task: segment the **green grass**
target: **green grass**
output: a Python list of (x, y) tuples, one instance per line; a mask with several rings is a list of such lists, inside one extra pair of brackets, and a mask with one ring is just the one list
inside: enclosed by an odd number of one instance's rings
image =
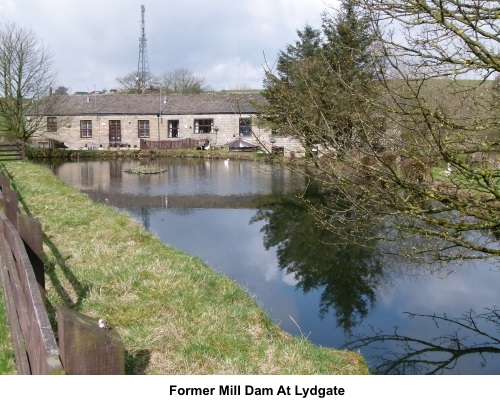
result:
[(24, 210), (40, 220), (45, 234), (46, 267), (49, 310), (59, 305), (66, 305), (90, 316), (104, 318), (121, 334), (126, 350), (126, 368), (128, 373), (165, 374), (365, 374), (369, 371), (359, 354), (318, 347), (301, 338), (294, 338), (283, 332), (235, 281), (218, 274), (198, 259), (167, 246), (124, 213), (117, 212), (108, 206), (94, 203), (54, 176), (49, 170), (32, 164), (18, 162), (5, 164), (6, 170), (12, 177)]
[(12, 343), (11, 339), (10, 330), (7, 323), (4, 303), (2, 285), (0, 278), (0, 297), (1, 295), (0, 304), (0, 375), (12, 374), (16, 373), (14, 350), (12, 348)]
[(126, 169), (125, 172), (137, 174), (151, 174), (160, 173), (164, 171), (166, 171), (166, 169), (161, 169), (157, 164), (156, 166), (152, 165), (140, 165), (138, 166), (134, 166), (130, 169)]

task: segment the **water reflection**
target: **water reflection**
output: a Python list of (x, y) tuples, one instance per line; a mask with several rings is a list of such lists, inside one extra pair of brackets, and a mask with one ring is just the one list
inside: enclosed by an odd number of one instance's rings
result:
[[(350, 237), (340, 241), (336, 235), (317, 228), (302, 199), (295, 199), (298, 191), (314, 202), (314, 191), (298, 173), (290, 173), (277, 166), (247, 162), (168, 159), (159, 163), (168, 171), (157, 175), (143, 176), (123, 172), (126, 168), (139, 163), (126, 161), (66, 163), (50, 166), (57, 175), (98, 202), (107, 203), (127, 212), (168, 244), (200, 257), (216, 270), (233, 278), (249, 291), (283, 329), (295, 335), (303, 334), (316, 344), (332, 347), (359, 348), (373, 369), (382, 373), (424, 373), (431, 372), (481, 374), (500, 374), (500, 363), (490, 357), (498, 352), (499, 329), (497, 321), (498, 283), (498, 263), (478, 262), (457, 265), (456, 271), (442, 279), (430, 270), (380, 254), (381, 247), (371, 236), (378, 231), (374, 224), (340, 220), (334, 224)], [(356, 244), (361, 236), (372, 243)], [(443, 350), (423, 350), (436, 346)], [(478, 331), (468, 328), (475, 323)]]
[[(467, 356), (474, 356), (479, 358), (479, 366), (486, 368), (489, 362), (496, 361), (490, 356), (500, 354), (500, 312), (497, 307), (485, 308), (481, 313), (471, 309), (457, 318), (450, 317), (447, 315), (406, 313), (410, 319), (419, 319), (423, 320), (439, 329), (450, 329), (450, 332), (442, 335), (438, 333), (431, 339), (424, 339), (414, 336), (406, 335), (396, 327), (392, 333), (385, 333), (381, 330), (373, 330), (371, 334), (361, 335), (348, 342), (345, 347), (352, 350), (358, 350), (367, 346), (378, 347), (379, 351), (372, 369), (375, 373), (386, 374), (439, 374), (449, 371), (453, 371), (461, 360)], [(396, 345), (387, 345), (388, 341)]]
[(138, 161), (99, 161), (62, 163), (58, 162), (47, 164), (55, 174), (65, 181), (90, 195), (98, 202), (108, 201), (114, 206), (125, 208), (147, 207), (152, 208), (188, 208), (255, 208), (267, 197), (274, 197), (293, 193), (299, 188), (305, 187), (306, 181), (299, 171), (293, 173), (283, 169), (280, 165), (234, 161), (226, 162), (222, 160), (206, 161), (199, 159), (168, 159), (158, 163), (165, 172), (154, 175), (140, 175), (123, 172), (129, 168), (144, 162)]
[(332, 310), (338, 324), (347, 334), (366, 317), (376, 300), (376, 288), (383, 279), (383, 270), (382, 257), (372, 236), (376, 233), (376, 229), (365, 223), (344, 222), (336, 221), (336, 227), (350, 227), (343, 232), (351, 234), (362, 234), (369, 243), (361, 244), (350, 242), (338, 244), (338, 235), (319, 227), (302, 199), (289, 197), (273, 204), (259, 209), (251, 222), (264, 221), (265, 225), (261, 229), (264, 235), (264, 248), (269, 249), (276, 246), (280, 269), (293, 276), (297, 283), (297, 288), (301, 288), (306, 293), (315, 290), (321, 291), (320, 306), (319, 312), (322, 318)]

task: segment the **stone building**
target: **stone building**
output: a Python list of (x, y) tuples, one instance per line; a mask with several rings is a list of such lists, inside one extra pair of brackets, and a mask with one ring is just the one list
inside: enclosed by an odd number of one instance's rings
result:
[(91, 94), (60, 96), (57, 109), (53, 115), (45, 117), (47, 126), (33, 137), (34, 146), (49, 147), (56, 142), (62, 142), (65, 147), (72, 149), (95, 149), (120, 147), (131, 148), (139, 148), (141, 139), (153, 141), (183, 138), (208, 140), (212, 146), (218, 147), (223, 146), (240, 137), (248, 142), (258, 145), (257, 139), (268, 141), (271, 137), (271, 130), (259, 128), (256, 124), (256, 103), (264, 103), (264, 98), (257, 92), (232, 93), (228, 92), (212, 92), (197, 94), (146, 94), (142, 95), (114, 93), (106, 94)]

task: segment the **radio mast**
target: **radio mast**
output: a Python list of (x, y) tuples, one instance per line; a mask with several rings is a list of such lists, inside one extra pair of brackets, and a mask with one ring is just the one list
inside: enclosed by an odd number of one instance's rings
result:
[(137, 85), (139, 89), (144, 90), (150, 76), (149, 68), (149, 64), (147, 54), (147, 41), (145, 31), (145, 6), (141, 4), (141, 25), (140, 29), (141, 33), (139, 41), (139, 53), (137, 73)]

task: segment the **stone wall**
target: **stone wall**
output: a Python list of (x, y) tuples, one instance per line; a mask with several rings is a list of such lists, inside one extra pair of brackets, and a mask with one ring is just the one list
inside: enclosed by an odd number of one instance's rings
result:
[(258, 142), (261, 146), (266, 152), (271, 153), (274, 151), (280, 151), (277, 153), (282, 153), (285, 157), (292, 158), (301, 158), (305, 156), (304, 149), (299, 141), (290, 137), (277, 136), (271, 135), (268, 133), (261, 134), (255, 133), (255, 135), (258, 139)]
[[(140, 148), (140, 139), (138, 135), (138, 120), (149, 120), (149, 138), (145, 138), (153, 141), (169, 139), (168, 120), (179, 120), (178, 138), (192, 138), (209, 139), (213, 146), (223, 146), (239, 137), (239, 118), (251, 118), (251, 115), (227, 114), (193, 115), (163, 115), (159, 121), (157, 115), (117, 115), (90, 116), (86, 115), (70, 117), (57, 117), (57, 131), (40, 133), (32, 139), (34, 146), (46, 147), (49, 143), (46, 139), (53, 139), (63, 142), (69, 149), (108, 148), (110, 144), (109, 137), (109, 121), (120, 121), (121, 133), (121, 143), (131, 148)], [(213, 119), (214, 133), (195, 133), (194, 124), (195, 119)], [(92, 127), (92, 138), (81, 138), (80, 125), (81, 120), (90, 120)], [(270, 138), (270, 131), (259, 128), (254, 124), (252, 128), (254, 133), (260, 138), (266, 139)], [(253, 136), (241, 137), (251, 143), (257, 143)]]

